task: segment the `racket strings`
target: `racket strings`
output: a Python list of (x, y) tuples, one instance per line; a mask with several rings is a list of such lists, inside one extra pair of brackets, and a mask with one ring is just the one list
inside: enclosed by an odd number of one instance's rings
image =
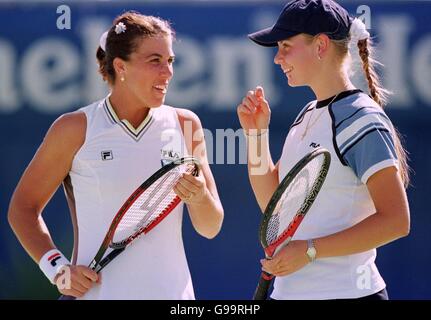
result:
[(266, 233), (266, 240), (269, 245), (274, 243), (282, 238), (284, 239), (286, 233), (292, 234), (292, 229), (296, 228), (300, 218), (297, 214), (302, 212), (310, 197), (314, 194), (314, 190), (319, 179), (324, 161), (324, 155), (319, 155), (313, 159), (304, 166), (293, 179), (283, 193), (275, 208), (269, 221)]
[(178, 182), (184, 172), (188, 171), (190, 164), (182, 164), (168, 172), (153, 183), (137, 198), (124, 215), (115, 232), (113, 243), (121, 242), (134, 235), (138, 234), (162, 215), (174, 204), (177, 196), (173, 190), (174, 185)]

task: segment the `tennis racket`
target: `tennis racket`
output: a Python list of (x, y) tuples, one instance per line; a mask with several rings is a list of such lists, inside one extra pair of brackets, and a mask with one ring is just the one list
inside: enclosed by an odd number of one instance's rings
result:
[[(174, 187), (185, 172), (190, 172), (196, 176), (199, 174), (199, 164), (198, 160), (192, 157), (186, 157), (174, 161), (164, 166), (156, 172), (137, 188), (124, 203), (114, 217), (103, 241), (96, 255), (89, 265), (89, 267), (98, 273), (112, 261), (131, 244), (134, 240), (150, 231), (166, 218), (181, 201), (173, 190)], [(62, 295), (59, 300), (72, 300), (76, 298)], [(114, 249), (104, 257), (104, 256), (109, 247)]]
[[(330, 153), (326, 150), (322, 148), (317, 148), (303, 158), (290, 170), (276, 189), (265, 210), (261, 222), (259, 232), (259, 238), (265, 253), (266, 259), (270, 259), (283, 247), (289, 243), (317, 196), (325, 180), (329, 169), (331, 158)], [(274, 276), (264, 271), (263, 270), (253, 298), (255, 300), (266, 300), (271, 283)]]

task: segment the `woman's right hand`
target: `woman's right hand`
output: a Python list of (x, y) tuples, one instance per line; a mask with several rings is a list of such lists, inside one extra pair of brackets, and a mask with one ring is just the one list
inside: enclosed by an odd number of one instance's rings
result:
[[(78, 266), (72, 265), (67, 266), (68, 270), (62, 273), (60, 273), (56, 276), (55, 281), (59, 292), (66, 296), (72, 296), (76, 298), (84, 296), (86, 292), (90, 290), (95, 282), (100, 283), (100, 278), (98, 274), (93, 270), (86, 266), (80, 265)], [(68, 277), (68, 279), (63, 277)]]
[(258, 86), (254, 91), (248, 91), (247, 95), (243, 99), (240, 105), (238, 105), (237, 110), (238, 115), (240, 123), (242, 127), (247, 134), (250, 129), (260, 130), (263, 129), (268, 129), (270, 118), (271, 113), (268, 102), (266, 100), (264, 95), (264, 91), (262, 87)]

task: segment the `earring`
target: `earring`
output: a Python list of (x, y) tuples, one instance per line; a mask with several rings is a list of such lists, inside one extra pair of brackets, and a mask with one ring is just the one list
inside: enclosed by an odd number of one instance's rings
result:
[(321, 60), (322, 59), (320, 55), (318, 55), (318, 60)]
[(121, 82), (124, 82), (125, 79), (123, 75), (122, 75), (120, 79)]

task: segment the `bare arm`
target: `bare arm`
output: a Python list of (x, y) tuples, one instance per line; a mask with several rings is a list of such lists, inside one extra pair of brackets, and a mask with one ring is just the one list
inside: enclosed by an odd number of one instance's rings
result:
[[(54, 122), (32, 160), (22, 176), (15, 190), (10, 203), (8, 214), (8, 220), (19, 241), (37, 264), (44, 254), (55, 247), (48, 229), (42, 217), (42, 211), (70, 170), (74, 156), (85, 140), (86, 120), (84, 113), (71, 113), (62, 116)], [(59, 285), (59, 291), (64, 294), (80, 297), (92, 287), (92, 281), (98, 281), (97, 273), (84, 266), (70, 266), (70, 287), (64, 288)]]
[(329, 236), (316, 239), (317, 257), (326, 257), (348, 255), (362, 252), (379, 247), (401, 237), (408, 235), (410, 227), (410, 220), (408, 200), (400, 177), (395, 167), (389, 167), (379, 171), (370, 177), (367, 183), (367, 186), (374, 203), (377, 212), (354, 226), (338, 233)]
[(199, 176), (186, 175), (174, 189), (184, 201), (184, 195), (191, 191), (195, 195), (189, 200), (185, 200), (193, 226), (198, 233), (208, 238), (212, 238), (216, 236), (220, 230), (223, 221), (224, 213), (222, 205), (220, 201), (216, 186), (215, 181), (208, 163), (206, 148), (203, 130), (200, 120), (194, 113), (188, 110), (176, 108), (188, 150), (192, 150), (192, 155), (199, 159), (201, 166), (201, 172)]
[(275, 166), (270, 153), (269, 144), (268, 129), (270, 117), (270, 110), (268, 102), (265, 100), (263, 88), (258, 87), (253, 91), (249, 91), (240, 104), (237, 109), (238, 116), (242, 127), (246, 135), (247, 143), (248, 172), (251, 185), (258, 203), (263, 213), (273, 193), (279, 184), (278, 173), (278, 162)]
[[(404, 236), (408, 235), (410, 226), (409, 209), (407, 198), (401, 179), (395, 167), (388, 167), (377, 172), (368, 179), (367, 186), (375, 206), (377, 212), (353, 226), (345, 230), (320, 238), (314, 239), (317, 252), (316, 258), (321, 258), (350, 255), (370, 250), (381, 246)], [(261, 260), (263, 269), (277, 276), (284, 276), (292, 273), (300, 269), (310, 262), (306, 255), (307, 245), (307, 241), (301, 240), (291, 241), (291, 242), (270, 260)]]
[(22, 176), (15, 190), (10, 203), (8, 214), (9, 223), (21, 243), (31, 257), (37, 264), (45, 252), (55, 247), (41, 214), (43, 209), (69, 172), (74, 154), (84, 142), (86, 120), (84, 114), (67, 114), (56, 120), (47, 133), (41, 145)]
[(247, 140), (248, 173), (250, 182), (257, 201), (262, 212), (264, 211), (279, 183), (278, 172), (279, 163), (274, 165), (269, 148), (268, 133), (258, 136), (246, 136)]

